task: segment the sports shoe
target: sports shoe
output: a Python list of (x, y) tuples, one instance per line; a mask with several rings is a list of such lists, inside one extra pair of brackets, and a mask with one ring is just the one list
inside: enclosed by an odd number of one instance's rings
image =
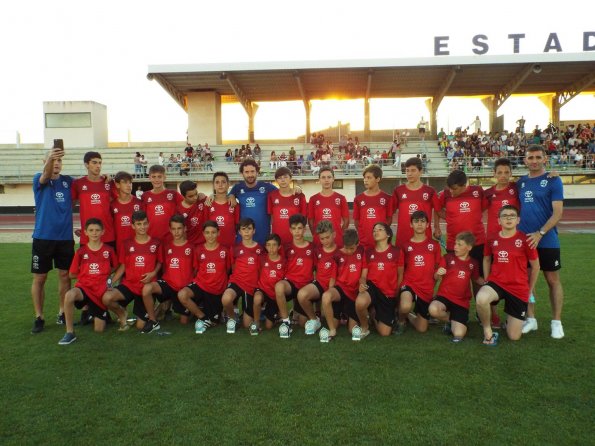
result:
[(321, 344), (322, 343), (329, 343), (333, 338), (333, 336), (330, 336), (330, 330), (329, 330), (326, 328), (321, 328), (319, 332), (319, 336)]
[(564, 337), (564, 333), (563, 328), (561, 321), (557, 321), (553, 320), (551, 322), (551, 337), (555, 339), (561, 339)]
[(250, 335), (255, 336), (259, 335), (260, 334), (260, 330), (257, 324), (253, 322), (250, 326), (249, 329)]
[(442, 332), (447, 335), (452, 335), (451, 323), (449, 322), (447, 322), (443, 327)]
[(160, 325), (158, 321), (153, 321), (149, 319), (145, 322), (144, 326), (141, 331), (141, 333), (146, 334), (151, 333), (151, 332), (160, 330)]
[(316, 320), (308, 320), (305, 325), (305, 334), (308, 335), (314, 335), (321, 327), (321, 323), (319, 319), (314, 319)]
[(522, 328), (522, 334), (526, 334), (532, 331), (536, 331), (538, 328), (538, 324), (536, 319), (534, 318), (529, 318), (528, 316), (524, 322)]
[(93, 320), (93, 316), (91, 316), (87, 310), (85, 310), (81, 312), (81, 316), (80, 321), (78, 325), (85, 326), (90, 324)]
[(235, 334), (236, 330), (236, 327), (237, 323), (235, 319), (231, 318), (227, 321), (226, 326), (226, 330), (228, 334)]
[(499, 337), (499, 333), (497, 332), (493, 332), (492, 337), (489, 339), (484, 339), (482, 342), (483, 345), (489, 347), (496, 347), (498, 344)]
[(359, 341), (363, 338), (361, 336), (362, 334), (362, 328), (357, 325), (353, 327), (352, 332), (352, 341)]
[(58, 344), (61, 345), (68, 345), (75, 341), (77, 339), (74, 333), (69, 333), (67, 332), (59, 342)]
[(65, 315), (64, 313), (60, 313), (57, 315), (56, 324), (60, 325), (64, 325), (66, 323), (65, 319)]
[(394, 334), (397, 335), (402, 335), (405, 331), (405, 323), (401, 322), (397, 322), (395, 325)]
[(212, 325), (209, 320), (204, 320), (198, 319), (195, 323), (195, 333), (198, 334), (203, 334), (206, 332), (207, 328), (211, 326)]
[(457, 344), (463, 342), (463, 339), (465, 338), (457, 337), (453, 337), (451, 340), (451, 342)]
[(34, 321), (34, 323), (31, 332), (32, 334), (36, 334), (42, 332), (44, 328), (45, 322), (41, 317), (37, 317)]
[(285, 321), (283, 321), (279, 327), (279, 334), (280, 338), (287, 339), (289, 338), (292, 332), (292, 329), (289, 323)]

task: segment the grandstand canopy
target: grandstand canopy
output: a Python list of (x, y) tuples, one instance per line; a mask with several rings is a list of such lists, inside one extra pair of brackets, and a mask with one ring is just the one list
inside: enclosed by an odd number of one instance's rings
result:
[(595, 52), (526, 55), (478, 56), (455, 57), (441, 56), (426, 58), (319, 61), (285, 62), (260, 62), (172, 65), (149, 65), (148, 78), (157, 80), (185, 109), (183, 97), (192, 92), (216, 92), (226, 101), (252, 102), (349, 98), (388, 98), (497, 95), (503, 92), (507, 94), (533, 94), (563, 92), (571, 90), (584, 90), (593, 86), (595, 82)]

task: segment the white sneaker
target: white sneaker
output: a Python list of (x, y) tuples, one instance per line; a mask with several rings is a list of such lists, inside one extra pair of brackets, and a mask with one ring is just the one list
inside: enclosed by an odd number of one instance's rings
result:
[(561, 339), (564, 337), (564, 333), (563, 328), (561, 321), (556, 321), (552, 320), (551, 323), (551, 337), (555, 339)]
[(290, 324), (286, 322), (282, 322), (280, 326), (279, 327), (279, 334), (280, 338), (286, 339), (290, 338), (290, 337), (292, 330)]
[(352, 332), (352, 341), (357, 341), (358, 343), (361, 339), (362, 333), (362, 331), (361, 327), (357, 326), (357, 325), (353, 327)]
[(526, 319), (523, 324), (522, 329), (522, 334), (526, 334), (532, 331), (536, 331), (538, 328), (538, 324), (536, 319), (534, 318), (526, 318)]
[(195, 333), (198, 334), (204, 334), (207, 328), (204, 321), (198, 319), (195, 324)]
[(308, 335), (314, 335), (321, 327), (321, 323), (319, 319), (314, 319), (316, 320), (308, 320), (305, 325), (305, 334)]
[(235, 334), (236, 330), (236, 320), (232, 318), (233, 319), (229, 319), (226, 324), (226, 330), (228, 334)]

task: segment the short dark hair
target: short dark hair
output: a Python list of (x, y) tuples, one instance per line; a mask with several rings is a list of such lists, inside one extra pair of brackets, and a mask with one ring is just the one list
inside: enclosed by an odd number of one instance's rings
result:
[(280, 236), (274, 233), (270, 233), (272, 234), (268, 234), (265, 239), (265, 246), (267, 242), (273, 240), (279, 245), (277, 246), (281, 246), (281, 241)]
[(157, 164), (158, 165), (152, 165), (149, 169), (149, 174), (159, 173), (164, 174), (166, 173), (165, 167)]
[(428, 216), (425, 211), (420, 210), (416, 210), (418, 211), (414, 211), (411, 215), (410, 220), (412, 223), (414, 220), (418, 220), (425, 219), (426, 222), (429, 222), (429, 220)]
[(335, 232), (331, 221), (327, 220), (320, 220), (316, 226), (316, 233), (318, 234), (322, 234), (326, 232)]
[(275, 172), (275, 179), (276, 179), (284, 175), (289, 175), (287, 176), (291, 177), (293, 176), (291, 171), (289, 168), (282, 166), (283, 167), (279, 167)]
[(196, 189), (198, 185), (194, 182), (189, 180), (186, 180), (181, 183), (179, 187), (181, 195), (185, 197), (187, 193), (188, 192)]
[(179, 214), (174, 214), (169, 220), (169, 225), (171, 226), (172, 223), (180, 223), (184, 225), (185, 225), (185, 219), (183, 215)]
[(305, 227), (307, 223), (307, 219), (304, 215), (297, 213), (299, 214), (294, 214), (290, 216), (289, 221), (289, 225), (290, 227), (295, 224), (300, 224), (300, 223)]
[(95, 158), (102, 159), (102, 157), (100, 153), (95, 151), (89, 151), (84, 154), (84, 156), (83, 160), (85, 164), (89, 163), (91, 160)]
[(526, 150), (526, 153), (532, 152), (541, 151), (544, 156), (547, 156), (546, 151), (544, 147), (542, 145), (532, 144), (533, 145), (529, 145)]
[(91, 225), (98, 225), (103, 231), (104, 227), (103, 223), (100, 219), (96, 218), (90, 218), (86, 220), (85, 225), (85, 230)]
[(218, 171), (213, 174), (213, 179), (212, 177), (213, 184), (217, 177), (224, 177), (228, 183), (229, 181), (229, 177), (227, 173), (222, 171)]
[(363, 172), (362, 174), (364, 177), (366, 173), (371, 173), (375, 178), (380, 179), (382, 178), (382, 169), (377, 165), (373, 164), (366, 167)]
[(259, 167), (257, 162), (253, 159), (250, 158), (246, 159), (240, 164), (239, 168), (239, 172), (242, 173), (243, 173), (244, 167), (248, 166), (252, 166), (255, 167), (257, 173), (261, 172), (260, 171), (260, 167)]
[(131, 220), (133, 224), (138, 221), (142, 221), (143, 220), (148, 219), (146, 212), (142, 210), (140, 210), (132, 213)]
[(343, 234), (343, 242), (344, 246), (353, 246), (358, 244), (359, 242), (359, 236), (357, 230), (356, 230), (352, 228), (347, 228)]
[(453, 170), (448, 176), (446, 182), (447, 187), (460, 186), (465, 186), (467, 183), (467, 177), (465, 173), (461, 170)]
[(423, 169), (423, 167), (421, 159), (417, 157), (410, 157), (405, 163), (405, 167), (413, 167), (411, 166), (417, 167), (418, 170), (422, 171)]
[(125, 171), (120, 171), (116, 173), (114, 177), (114, 181), (115, 183), (119, 183), (123, 181), (127, 181), (132, 182), (133, 178), (131, 174)]
[(207, 228), (210, 227), (214, 228), (218, 231), (219, 231), (219, 227), (217, 223), (215, 221), (211, 220), (208, 220), (204, 222), (202, 227), (203, 231)]
[(253, 219), (251, 218), (241, 218), (238, 224), (238, 228), (242, 228), (251, 226), (254, 230), (255, 228), (255, 223)]
[(379, 225), (383, 227), (385, 230), (388, 236), (389, 240), (393, 237), (393, 233), (391, 227), (385, 222), (376, 222), (378, 223), (374, 224), (373, 228)]
[(472, 232), (468, 231), (464, 231), (456, 235), (456, 240), (460, 240), (462, 241), (469, 246), (474, 246), (475, 244), (476, 239)]
[(505, 205), (501, 207), (498, 213), (498, 217), (505, 211), (510, 210), (515, 211), (515, 212), (517, 215), (517, 217), (520, 213), (518, 208), (513, 205), (508, 204), (510, 205)]
[(507, 158), (499, 158), (495, 161), (494, 166), (494, 172), (500, 166), (507, 166), (512, 169), (512, 165), (510, 160)]
[(334, 178), (334, 173), (333, 169), (327, 166), (320, 168), (318, 175), (320, 179), (321, 174), (326, 171), (330, 172)]

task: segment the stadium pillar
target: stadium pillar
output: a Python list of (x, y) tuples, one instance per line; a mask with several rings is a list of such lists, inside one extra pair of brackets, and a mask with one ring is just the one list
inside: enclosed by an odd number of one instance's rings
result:
[(196, 92), (187, 94), (188, 132), (188, 141), (192, 144), (203, 144), (206, 142), (210, 144), (222, 144), (221, 105), (221, 98), (219, 94), (215, 92)]
[(364, 141), (370, 141), (370, 106), (369, 99), (365, 97), (364, 102)]
[(305, 114), (306, 120), (305, 139), (303, 143), (308, 144), (310, 140), (311, 130), (311, 122), (310, 118), (311, 114), (311, 102), (307, 100), (304, 100)]
[[(488, 111), (488, 131), (493, 132), (496, 127), (497, 111), (497, 104), (495, 96), (490, 96), (485, 98), (481, 99), (482, 104), (485, 106)], [(486, 130), (482, 128), (482, 132)]]
[(256, 103), (252, 103), (251, 106), (247, 112), (248, 112), (249, 123), (248, 130), (248, 139), (250, 143), (254, 143), (255, 141), (254, 130), (254, 118), (256, 113), (258, 109), (258, 105)]
[(557, 127), (559, 127), (560, 119), (560, 109), (561, 107), (559, 101), (559, 94), (547, 94), (545, 95), (540, 95), (539, 98), (542, 103), (548, 108), (549, 112), (549, 122), (553, 124)]
[(430, 127), (430, 134), (433, 138), (437, 135), (437, 107), (434, 107), (434, 102), (432, 98), (428, 98), (425, 102), (427, 108), (429, 112), (430, 117), (429, 121)]

